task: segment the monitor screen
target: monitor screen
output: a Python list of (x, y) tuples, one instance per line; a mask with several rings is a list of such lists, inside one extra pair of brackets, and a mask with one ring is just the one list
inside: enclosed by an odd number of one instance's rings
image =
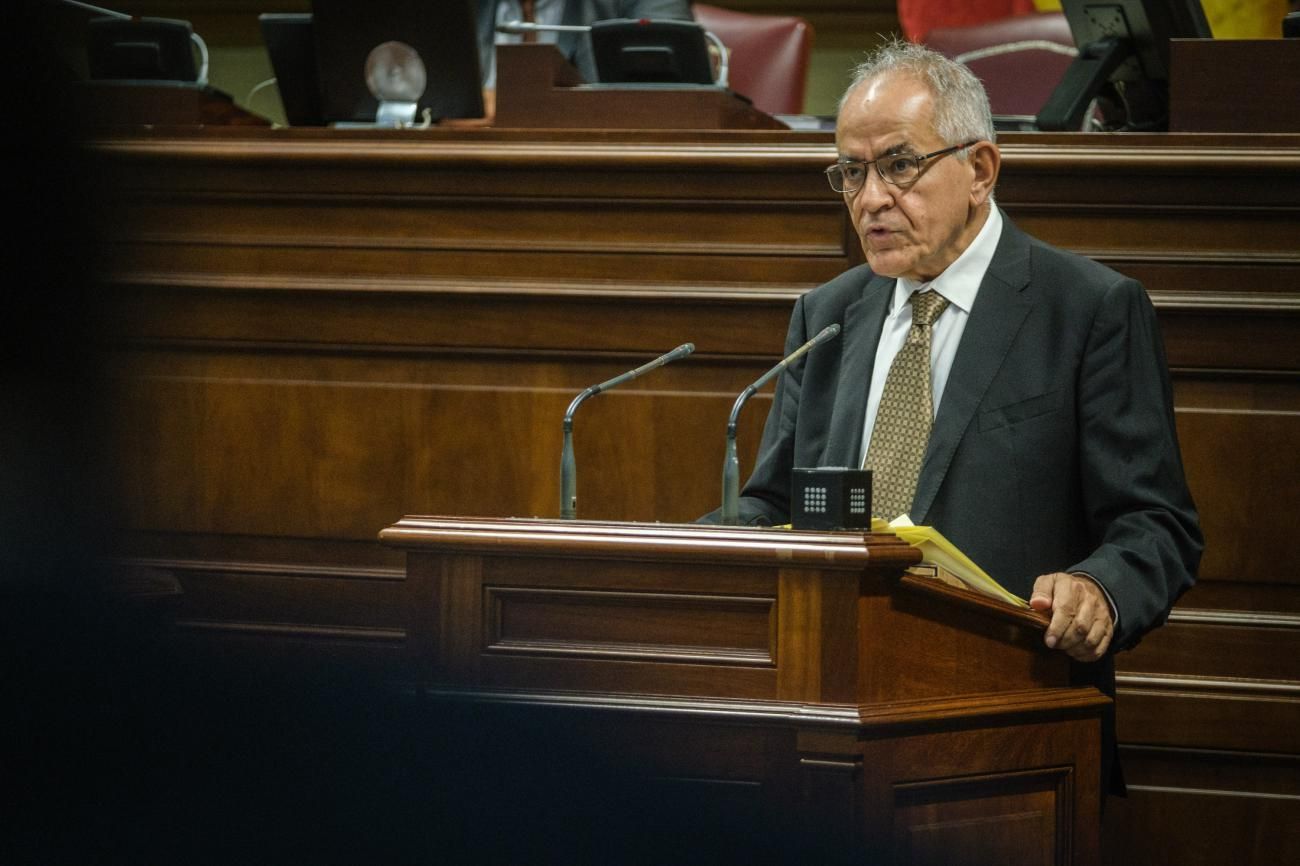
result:
[(320, 126), (326, 123), (321, 107), (312, 20), (309, 13), (264, 13), (258, 16), (263, 37), (274, 72), (286, 120), (292, 126)]
[(193, 35), (190, 24), (186, 21), (154, 18), (122, 18), (105, 16), (87, 21), (87, 55), (90, 78), (105, 80), (147, 80), (195, 82), (200, 78), (200, 70), (193, 53)]
[(1039, 129), (1080, 130), (1091, 112), (1091, 129), (1157, 130), (1167, 128), (1170, 39), (1212, 37), (1200, 0), (1062, 0), (1062, 8), (1080, 53), (1038, 117)]
[(349, 0), (312, 0), (312, 23), (322, 112), (327, 122), (375, 122), (382, 101), (415, 104), (417, 118), (426, 113), (433, 120), (484, 116), (473, 0), (371, 0), (365, 4)]
[(634, 19), (613, 19), (593, 23), (590, 36), (600, 83), (634, 83), (713, 84), (713, 77), (704, 30), (698, 23), (690, 21)]

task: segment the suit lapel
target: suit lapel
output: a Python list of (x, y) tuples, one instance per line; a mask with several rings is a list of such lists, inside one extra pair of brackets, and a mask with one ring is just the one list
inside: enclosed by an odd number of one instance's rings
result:
[(1024, 291), (1030, 279), (1030, 247), (1028, 238), (1004, 216), (1003, 230), (996, 252), (981, 285), (961, 339), (933, 427), (919, 478), (911, 512), (914, 521), (923, 524), (939, 490), (959, 443), (969, 426), (992, 380), (1002, 364), (1032, 304)]
[(878, 344), (895, 280), (873, 275), (863, 290), (862, 296), (846, 308), (841, 337), (841, 374), (838, 378), (823, 466), (859, 467), (861, 444), (867, 397)]

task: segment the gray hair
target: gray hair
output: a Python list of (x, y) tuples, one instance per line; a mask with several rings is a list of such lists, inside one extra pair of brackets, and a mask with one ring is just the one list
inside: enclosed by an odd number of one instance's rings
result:
[[(995, 133), (988, 96), (982, 84), (969, 68), (923, 46), (895, 39), (875, 49), (854, 71), (852, 81), (842, 97), (838, 108), (842, 111), (850, 93), (863, 83), (889, 75), (908, 76), (927, 86), (933, 97), (935, 132), (946, 142), (953, 145), (972, 140), (996, 141)], [(959, 155), (964, 159), (967, 153), (963, 150)]]

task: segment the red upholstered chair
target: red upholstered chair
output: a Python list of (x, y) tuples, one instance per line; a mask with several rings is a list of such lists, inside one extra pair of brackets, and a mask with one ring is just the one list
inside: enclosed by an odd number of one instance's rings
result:
[(799, 114), (803, 110), (805, 86), (813, 36), (812, 28), (801, 17), (747, 14), (704, 4), (693, 4), (695, 20), (719, 38), (730, 49), (730, 66), (729, 81), (731, 89), (749, 98), (757, 108), (770, 114)]
[(1036, 13), (1006, 18), (970, 27), (938, 28), (927, 33), (924, 41), (927, 46), (968, 66), (984, 82), (994, 115), (1036, 115), (1053, 91), (1077, 53), (1067, 21), (1062, 13)]

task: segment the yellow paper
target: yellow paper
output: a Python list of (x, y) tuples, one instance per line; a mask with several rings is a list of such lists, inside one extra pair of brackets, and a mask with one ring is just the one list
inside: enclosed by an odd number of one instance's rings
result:
[[(949, 572), (974, 589), (1022, 608), (1029, 608), (1027, 601), (1009, 592), (958, 549), (933, 527), (913, 525), (905, 515), (888, 524), (884, 527), (921, 552), (925, 563), (933, 564)], [(876, 531), (876, 517), (871, 528)]]

